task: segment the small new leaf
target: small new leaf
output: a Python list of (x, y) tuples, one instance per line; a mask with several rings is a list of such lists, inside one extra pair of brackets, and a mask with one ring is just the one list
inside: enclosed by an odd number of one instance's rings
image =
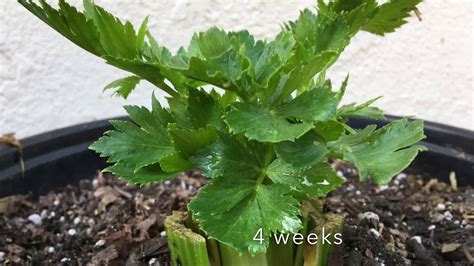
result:
[(376, 107), (369, 106), (376, 101), (382, 97), (377, 97), (363, 104), (359, 105), (357, 105), (354, 103), (340, 107), (337, 112), (339, 117), (340, 116), (344, 117), (347, 116), (352, 116), (365, 117), (374, 119), (379, 120), (384, 120), (386, 119), (384, 115), (382, 110)]
[(135, 76), (128, 76), (130, 77), (123, 78), (112, 82), (105, 87), (104, 90), (115, 89), (114, 94), (123, 98), (126, 99), (129, 95), (135, 88), (137, 86), (141, 79), (139, 77)]

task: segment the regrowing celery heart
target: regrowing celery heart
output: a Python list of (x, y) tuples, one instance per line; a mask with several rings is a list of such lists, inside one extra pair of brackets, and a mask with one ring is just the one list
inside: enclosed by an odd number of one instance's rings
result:
[[(46, 1), (18, 0), (22, 5), (62, 35), (89, 52), (102, 58), (109, 64), (132, 74), (111, 83), (105, 88), (126, 99), (141, 80), (146, 80), (168, 94), (168, 107), (164, 107), (152, 96), (152, 109), (136, 106), (124, 107), (132, 121), (111, 121), (114, 128), (89, 147), (108, 159), (110, 166), (104, 170), (133, 183), (143, 184), (171, 179), (180, 172), (197, 168), (210, 180), (188, 206), (195, 220), (208, 237), (224, 243), (238, 251), (254, 254), (266, 251), (272, 233), (296, 233), (302, 228), (301, 203), (308, 199), (322, 196), (344, 183), (344, 179), (335, 174), (327, 162), (328, 157), (341, 159), (353, 163), (359, 171), (361, 180), (371, 178), (379, 184), (385, 184), (404, 169), (424, 147), (416, 144), (424, 138), (422, 121), (409, 122), (407, 118), (392, 122), (381, 128), (369, 126), (361, 130), (354, 129), (346, 124), (348, 116), (357, 116), (384, 119), (382, 111), (371, 105), (376, 99), (360, 104), (340, 105), (346, 88), (347, 78), (336, 91), (325, 73), (336, 61), (354, 36), (361, 30), (382, 36), (399, 28), (421, 0), (391, 0), (381, 5), (375, 0), (347, 0), (317, 1), (317, 12), (303, 10), (297, 20), (286, 23), (273, 40), (257, 40), (246, 30), (230, 32), (214, 27), (194, 35), (188, 46), (173, 53), (158, 43), (149, 32), (146, 18), (137, 31), (129, 21), (123, 22), (90, 0), (84, 0), (84, 8), (81, 12), (63, 0), (59, 0), (58, 9), (53, 8)], [(262, 228), (262, 242), (254, 241), (254, 234)], [(212, 87), (204, 91), (203, 86)]]

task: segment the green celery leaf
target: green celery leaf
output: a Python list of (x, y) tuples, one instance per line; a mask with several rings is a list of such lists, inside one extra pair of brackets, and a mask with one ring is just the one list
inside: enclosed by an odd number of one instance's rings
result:
[(267, 43), (261, 40), (255, 40), (254, 36), (252, 36), (248, 30), (242, 30), (237, 32), (229, 32), (230, 41), (233, 47), (238, 50), (241, 55), (253, 65), (255, 65), (257, 61)]
[(337, 94), (331, 91), (331, 87), (326, 85), (321, 87), (312, 88), (312, 89), (304, 92), (291, 101), (275, 107), (274, 112), (278, 115), (284, 116), (288, 118), (294, 118), (311, 121), (327, 121), (335, 116), (338, 103)]
[[(162, 108), (158, 109), (154, 108), (151, 112), (145, 107), (135, 106), (124, 106), (124, 108), (127, 112), (132, 120), (141, 127), (141, 130), (145, 131), (153, 135), (163, 137), (168, 136), (167, 132), (167, 128), (168, 124), (173, 122), (172, 118), (167, 109)], [(158, 102), (155, 98), (154, 101)]]
[(356, 34), (359, 30), (371, 20), (378, 11), (377, 6), (377, 2), (374, 0), (365, 0), (362, 4), (354, 8), (349, 11), (344, 12), (341, 14), (347, 22), (349, 26), (349, 32), (352, 36)]
[(160, 107), (156, 99), (152, 99), (154, 108), (151, 112), (146, 108), (134, 106), (127, 106), (126, 109), (132, 119), (135, 123), (124, 121), (110, 121), (116, 129), (106, 132), (104, 136), (90, 146), (90, 149), (94, 150), (99, 153), (103, 157), (109, 157), (108, 161), (134, 167), (138, 169), (151, 164), (158, 163), (160, 159), (174, 152), (174, 147), (168, 135), (166, 128), (169, 123), (173, 122), (169, 113)]
[(309, 85), (316, 74), (326, 69), (332, 65), (349, 43), (350, 37), (346, 23), (343, 18), (337, 17), (325, 20), (306, 9), (300, 13), (300, 17), (294, 22), (290, 22), (289, 28), (293, 33), (296, 43), (293, 50), (293, 56), (284, 68), (292, 70), (273, 76), (270, 84), (275, 87), (274, 92), (270, 100), (273, 105), (280, 102), (290, 95), (295, 90), (303, 91), (301, 88)]
[(136, 44), (137, 50), (141, 52), (142, 56), (144, 52), (146, 47), (147, 47), (145, 38), (148, 34), (149, 36), (148, 27), (148, 23), (149, 17), (147, 16), (142, 22), (139, 29), (137, 33), (136, 40)]
[(319, 14), (329, 19), (336, 17), (342, 17), (348, 24), (350, 34), (353, 35), (361, 29), (377, 35), (384, 35), (393, 32), (407, 22), (406, 19), (415, 8), (422, 0), (390, 0), (379, 6), (376, 0), (333, 0), (326, 4), (324, 0), (318, 0), (318, 6)]
[[(170, 106), (174, 111), (173, 116), (179, 118), (181, 123), (168, 125), (168, 132), (176, 152), (161, 159), (160, 162), (162, 168), (167, 172), (179, 172), (189, 170), (196, 167), (196, 164), (192, 163), (189, 158), (192, 154), (210, 144), (217, 139), (217, 134), (215, 129), (211, 124), (203, 123), (199, 123), (208, 120), (199, 120), (203, 114), (197, 112), (202, 110), (189, 109), (190, 105), (187, 106), (189, 111), (183, 110), (180, 111), (180, 108), (185, 108), (185, 105), (175, 104), (176, 101), (171, 101)], [(194, 89), (190, 91), (189, 101), (196, 101), (195, 97), (199, 98), (204, 92), (197, 94), (197, 90)], [(190, 129), (187, 125), (187, 120), (198, 121), (198, 123), (193, 123), (199, 129)], [(177, 98), (169, 98), (173, 100)], [(204, 110), (209, 106), (205, 106)], [(197, 105), (192, 106), (197, 108)], [(204, 127), (199, 127), (201, 124)], [(192, 91), (195, 91), (193, 95)]]
[(148, 39), (150, 45), (148, 46), (145, 45), (143, 48), (143, 56), (149, 60), (149, 61), (154, 62), (161, 64), (169, 64), (172, 58), (172, 53), (166, 47), (162, 46), (160, 46), (153, 36), (148, 32), (146, 32), (146, 35)]
[(293, 142), (289, 141), (280, 142), (275, 145), (275, 150), (278, 155), (281, 159), (295, 168), (298, 169), (310, 167), (323, 159), (327, 152), (325, 143), (320, 141), (321, 139), (315, 132), (311, 131), (304, 135)]
[[(235, 93), (226, 91), (223, 95), (215, 96), (214, 97), (214, 99), (220, 103), (223, 109), (227, 108), (229, 105), (237, 101), (237, 96)], [(216, 94), (217, 94), (216, 92), (215, 94), (211, 94), (211, 96)], [(216, 100), (217, 99), (219, 100)]]
[(360, 178), (363, 182), (370, 175), (377, 184), (385, 184), (389, 182), (391, 178), (403, 170), (408, 166), (419, 152), (427, 149), (420, 145), (414, 145), (426, 137), (423, 133), (423, 122), (419, 120), (409, 123), (408, 119), (404, 118), (393, 122), (375, 131), (375, 126), (368, 127), (365, 129), (354, 134), (350, 134), (333, 143), (328, 144), (330, 146), (340, 148), (337, 152), (342, 153), (344, 159), (355, 164), (359, 171)]
[(154, 85), (166, 92), (172, 96), (178, 96), (175, 90), (167, 85), (164, 81), (165, 77), (163, 76), (161, 71), (163, 67), (158, 64), (151, 63), (147, 62), (137, 59), (126, 59), (117, 57), (109, 56), (103, 56), (107, 63), (121, 69), (132, 73), (142, 78), (147, 80)]
[(349, 43), (350, 37), (347, 26), (343, 18), (337, 17), (325, 20), (308, 10), (304, 10), (296, 22), (291, 22), (287, 28), (283, 30), (281, 34), (288, 30), (292, 33), (296, 42), (291, 43), (292, 50), (287, 52), (287, 58), (281, 67), (275, 69), (280, 70), (273, 74), (268, 82), (268, 88), (265, 88), (265, 97), (262, 101), (268, 101), (272, 105), (278, 104), (286, 99), (294, 90), (304, 91), (304, 88), (310, 85), (315, 75), (332, 65)]
[(286, 29), (292, 31), (295, 39), (300, 42), (304, 42), (307, 38), (314, 38), (311, 33), (314, 33), (316, 27), (320, 22), (317, 16), (309, 9), (305, 9), (301, 11), (300, 10), (300, 14), (297, 20), (288, 22)]
[(199, 54), (206, 58), (210, 58), (219, 56), (227, 52), (230, 47), (230, 39), (228, 35), (225, 31), (221, 30), (216, 27), (212, 27), (205, 32), (199, 33), (194, 36), (195, 40), (196, 40), (196, 44), (199, 48)]
[[(104, 59), (110, 64), (118, 68), (131, 72), (140, 78), (146, 79), (166, 92), (171, 95), (176, 95), (175, 91), (164, 83), (164, 73), (170, 81), (181, 81), (183, 78), (177, 73), (171, 73), (168, 67), (165, 67), (162, 62), (158, 60), (154, 60), (150, 62), (146, 61), (146, 53), (151, 49), (145, 40), (145, 36), (149, 36), (147, 28), (147, 19), (144, 20), (138, 32), (135, 31), (131, 23), (127, 21), (123, 23), (118, 19), (90, 0), (84, 0), (84, 11), (80, 12), (74, 7), (70, 5), (63, 0), (59, 0), (59, 9), (55, 9), (43, 0), (40, 1), (41, 5), (37, 5), (34, 1), (28, 0), (19, 0), (19, 2), (35, 15), (64, 36), (82, 48)], [(125, 89), (124, 94), (128, 93)]]
[[(133, 73), (139, 78), (146, 79), (175, 98), (178, 94), (186, 94), (189, 86), (195, 87), (210, 84), (235, 93), (244, 101), (253, 101), (257, 98), (264, 106), (269, 105), (275, 106), (286, 100), (295, 90), (304, 91), (310, 86), (315, 75), (331, 66), (349, 43), (350, 38), (361, 29), (377, 34), (383, 34), (392, 31), (405, 23), (405, 19), (421, 0), (393, 0), (378, 6), (375, 0), (334, 0), (327, 4), (319, 0), (319, 15), (304, 9), (297, 21), (286, 24), (278, 35), (271, 41), (256, 41), (248, 31), (226, 32), (214, 27), (203, 33), (195, 34), (187, 50), (179, 49), (175, 56), (167, 49), (159, 45), (147, 29), (148, 18), (144, 19), (137, 32), (129, 21), (122, 21), (90, 0), (84, 0), (84, 11), (80, 12), (63, 0), (59, 0), (59, 8), (55, 9), (42, 0), (39, 6), (30, 0), (18, 0), (31, 12), (68, 39), (90, 52), (107, 60), (108, 64)], [(173, 86), (166, 85), (165, 80), (171, 82)], [(372, 114), (375, 110), (370, 108), (366, 110)], [(129, 87), (122, 94), (127, 94)]]
[(318, 0), (318, 9), (319, 13), (329, 16), (334, 15), (330, 12), (341, 13), (352, 11), (363, 5), (367, 3), (372, 3), (376, 1), (374, 0), (332, 0), (327, 3), (323, 0)]
[(343, 153), (345, 149), (350, 149), (350, 147), (370, 141), (373, 136), (376, 135), (375, 131), (377, 127), (376, 125), (370, 125), (361, 130), (352, 130), (355, 132), (341, 136), (336, 140), (328, 143), (328, 148), (333, 151), (337, 153)]
[(276, 114), (273, 110), (269, 110), (249, 103), (241, 103), (239, 102), (232, 105), (230, 110), (225, 115), (225, 119), (232, 133), (243, 133), (250, 139), (265, 142), (278, 142), (286, 140), (293, 140), (301, 136), (312, 128), (312, 123), (308, 122), (291, 122), (284, 116)]
[(104, 169), (103, 172), (109, 172), (133, 184), (139, 184), (143, 185), (156, 182), (164, 181), (172, 178), (180, 172), (171, 173), (167, 173), (162, 170), (159, 164), (154, 164), (143, 167), (135, 171), (134, 166), (129, 166), (119, 163), (112, 166), (110, 166)]
[(345, 128), (343, 124), (337, 121), (331, 120), (327, 120), (329, 121), (322, 121), (316, 122), (314, 128), (314, 132), (324, 140), (324, 142), (329, 142), (337, 140), (345, 131)]
[(341, 85), (337, 93), (337, 97), (339, 101), (341, 101), (346, 91), (348, 83), (349, 78), (349, 74), (348, 74), (341, 84)]
[(381, 98), (382, 97), (379, 97), (372, 99), (363, 104), (359, 105), (354, 104), (354, 103), (340, 107), (337, 111), (338, 116), (353, 116), (366, 117), (378, 120), (384, 120), (386, 119), (384, 115), (382, 110), (376, 107), (371, 107), (370, 105), (377, 100)]
[(131, 23), (127, 21), (124, 23), (101, 7), (94, 4), (93, 0), (84, 0), (84, 13), (88, 19), (92, 20), (96, 26), (99, 32), (100, 40), (102, 46), (109, 56), (112, 56), (129, 59), (136, 58), (141, 54), (138, 46), (141, 42), (138, 38), (136, 33)]
[(311, 43), (311, 50), (316, 54), (326, 51), (336, 51), (339, 53), (343, 51), (350, 41), (350, 37), (348, 33), (347, 24), (345, 20), (337, 16), (335, 19), (327, 23), (318, 23), (312, 35), (307, 36)]
[(371, 20), (378, 10), (377, 6), (377, 2), (374, 0), (335, 0), (325, 3), (324, 0), (318, 0), (318, 9), (320, 14), (328, 18), (339, 16), (344, 18), (348, 25), (350, 34), (353, 35), (358, 31)]
[[(245, 41), (238, 38), (232, 38), (236, 33), (227, 33), (215, 27), (214, 27), (203, 33), (195, 34), (192, 39), (187, 51), (181, 50), (181, 52), (174, 56), (168, 65), (172, 69), (181, 73), (190, 79), (214, 85), (228, 91), (236, 92), (240, 97), (249, 98), (249, 93), (251, 90), (250, 79), (245, 70), (249, 67), (249, 63), (245, 60), (246, 56), (239, 51), (240, 47), (235, 47), (232, 41)], [(245, 37), (253, 39), (250, 35), (243, 34), (238, 37), (246, 38)]]
[(170, 124), (168, 127), (168, 131), (176, 150), (177, 151), (184, 156), (188, 156), (205, 147), (218, 139), (218, 136), (214, 127), (210, 125), (206, 127), (197, 129), (197, 130), (182, 128), (175, 124)]
[(328, 164), (321, 162), (315, 164), (309, 168), (304, 169), (296, 168), (291, 164), (285, 162), (282, 158), (278, 158), (270, 164), (266, 172), (268, 176), (273, 182), (286, 185), (296, 191), (302, 192), (311, 197), (319, 196), (320, 197), (342, 185), (346, 181), (337, 175)]
[(130, 165), (134, 165), (138, 168), (158, 162), (163, 157), (172, 153), (173, 151), (173, 147), (169, 139), (159, 136), (155, 136), (143, 130), (131, 123), (124, 121), (120, 122), (128, 125), (119, 125), (119, 121), (111, 121), (114, 127), (129, 128), (125, 131), (114, 130), (106, 132), (104, 136), (90, 146), (91, 149), (101, 154), (101, 157), (109, 157), (108, 162), (122, 162)]
[(105, 90), (114, 89), (114, 94), (118, 96), (122, 97), (127, 100), (128, 95), (133, 91), (140, 81), (141, 80), (139, 77), (135, 76), (128, 76), (130, 77), (123, 78), (115, 81), (107, 85), (104, 89), (105, 92)]
[[(192, 217), (200, 223), (201, 229), (209, 236), (236, 249), (242, 253), (248, 251), (252, 254), (265, 252), (270, 240), (271, 233), (283, 232), (296, 233), (302, 226), (300, 219), (299, 202), (287, 194), (290, 190), (285, 186), (279, 184), (267, 185), (258, 185), (255, 180), (226, 176), (214, 179), (207, 185), (200, 192), (191, 202), (188, 206), (194, 213)], [(263, 244), (252, 239), (260, 228), (263, 230), (262, 234), (264, 239)]]
[(316, 74), (326, 69), (334, 60), (338, 55), (338, 53), (334, 51), (326, 51), (314, 56), (307, 54), (301, 55), (301, 60), (311, 58), (305, 65), (296, 65), (288, 74), (274, 75), (271, 80), (269, 86), (274, 86), (275, 88), (269, 100), (272, 105), (278, 104), (291, 95), (291, 93), (309, 84), (313, 79)]
[(330, 86), (325, 86), (321, 87), (317, 87), (303, 93), (290, 101), (274, 107), (265, 108), (248, 103), (236, 103), (232, 105), (230, 110), (225, 114), (225, 119), (231, 131), (235, 133), (243, 133), (250, 139), (266, 142), (278, 142), (288, 140), (292, 141), (301, 136), (313, 127), (313, 122), (320, 121), (326, 121), (335, 118), (338, 101), (336, 93), (332, 92)]
[(184, 159), (182, 155), (181, 156), (178, 152), (174, 152), (162, 158), (159, 162), (160, 165), (163, 170), (164, 171), (168, 173), (177, 173), (185, 171), (190, 170), (196, 167), (196, 165), (186, 159)]
[(193, 128), (193, 126), (190, 121), (189, 114), (187, 110), (188, 104), (187, 106), (188, 99), (180, 95), (181, 96), (173, 97), (168, 97), (166, 98), (169, 108), (169, 112), (170, 112), (172, 116), (174, 121), (179, 125), (183, 127), (189, 128)]
[(365, 107), (351, 114), (353, 116), (365, 117), (377, 120), (386, 120), (386, 117), (384, 116), (384, 112), (380, 109), (376, 107)]
[(228, 91), (234, 92), (243, 97), (248, 97), (244, 87), (239, 85), (240, 81), (240, 71), (233, 58), (235, 52), (234, 50), (230, 50), (225, 53), (217, 57), (206, 59), (195, 57), (191, 57), (179, 65), (175, 63), (169, 66), (175, 70), (178, 71), (187, 77), (205, 83), (214, 85)]
[(101, 56), (105, 54), (104, 49), (100, 41), (99, 33), (93, 21), (87, 19), (83, 13), (77, 11), (75, 7), (71, 6), (63, 0), (59, 0), (59, 9), (57, 10), (53, 8), (45, 1), (40, 1), (41, 6), (37, 5), (33, 0), (18, 0), (20, 4), (21, 4), (40, 19), (65, 37), (87, 51), (98, 56)]
[(362, 29), (371, 33), (384, 36), (387, 33), (393, 32), (398, 28), (407, 23), (406, 18), (410, 16), (410, 12), (414, 10), (416, 7), (423, 0), (391, 0), (386, 3), (381, 5), (378, 9), (376, 14), (371, 19)]
[(291, 32), (283, 31), (276, 36), (274, 40), (267, 44), (263, 45), (263, 49), (258, 55), (257, 59), (253, 63), (253, 68), (255, 82), (262, 85), (264, 87), (266, 87), (269, 79), (276, 71), (280, 69), (283, 64), (286, 63), (292, 54), (292, 50), (295, 44), (295, 42)]
[(221, 176), (226, 176), (239, 179), (242, 178), (246, 179), (259, 177), (269, 162), (266, 161), (265, 154), (269, 154), (270, 148), (265, 144), (252, 141), (240, 140), (235, 137), (229, 136), (222, 133), (220, 134), (220, 140), (195, 153), (195, 155), (191, 157), (191, 161), (199, 165), (202, 170), (204, 175), (208, 177), (215, 178)]
[[(254, 254), (260, 252), (264, 252), (268, 245), (271, 232), (296, 232), (301, 226), (299, 215), (298, 201), (286, 194), (290, 190), (286, 187), (281, 185), (264, 185), (259, 180), (264, 176), (264, 172), (270, 161), (272, 153), (268, 145), (220, 133), (220, 141), (216, 142), (199, 152), (192, 158), (200, 167), (206, 176), (213, 177), (211, 181), (188, 206), (194, 213), (194, 219), (200, 222), (201, 229), (213, 238), (229, 245), (242, 252), (249, 251)], [(263, 229), (265, 241), (262, 245), (252, 239), (259, 227)]]
[(200, 128), (205, 127), (210, 124), (215, 126), (218, 130), (223, 128), (222, 114), (222, 110), (220, 106), (220, 95), (215, 95), (215, 97), (209, 93), (208, 93), (203, 90), (194, 89), (190, 89), (188, 99), (187, 112), (189, 115), (189, 119), (194, 128)]

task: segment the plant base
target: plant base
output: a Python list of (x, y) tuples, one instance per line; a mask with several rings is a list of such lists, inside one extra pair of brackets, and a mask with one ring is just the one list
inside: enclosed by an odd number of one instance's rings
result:
[[(173, 265), (194, 266), (268, 266), (276, 265), (289, 266), (323, 266), (328, 264), (328, 259), (332, 251), (334, 245), (323, 244), (319, 242), (315, 245), (304, 244), (299, 246), (293, 244), (290, 237), (288, 244), (276, 244), (272, 238), (266, 253), (262, 253), (252, 256), (248, 253), (240, 254), (232, 248), (224, 244), (211, 239), (207, 239), (202, 235), (192, 230), (193, 226), (186, 212), (172, 212), (174, 213), (165, 220), (165, 227), (168, 238), (168, 245), (170, 250), (172, 263)], [(329, 229), (331, 234), (333, 235), (341, 230), (343, 225), (344, 217), (337, 214), (327, 214), (323, 220), (315, 225), (314, 222), (306, 222), (302, 234), (312, 232), (318, 235), (321, 240), (322, 230), (323, 227)], [(306, 230), (309, 225), (312, 230)]]

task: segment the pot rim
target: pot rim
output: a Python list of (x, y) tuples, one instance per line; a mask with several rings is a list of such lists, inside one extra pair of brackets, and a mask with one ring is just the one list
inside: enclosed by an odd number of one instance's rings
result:
[[(46, 193), (52, 189), (70, 184), (77, 184), (79, 180), (93, 176), (99, 169), (103, 169), (107, 165), (105, 159), (100, 157), (92, 151), (88, 150), (89, 145), (100, 137), (106, 131), (111, 129), (110, 120), (129, 120), (129, 117), (116, 117), (111, 119), (107, 119), (90, 122), (54, 130), (22, 139), (25, 170), (23, 177), (19, 164), (19, 153), (16, 148), (0, 144), (0, 197), (15, 194), (24, 194), (30, 192), (34, 195), (40, 195)], [(417, 173), (424, 173), (448, 182), (449, 173), (455, 171), (457, 176), (459, 185), (469, 185), (474, 186), (474, 180), (472, 176), (474, 172), (474, 132), (469, 130), (431, 122), (425, 121), (425, 134), (427, 138), (421, 143), (429, 148), (429, 151), (421, 153), (410, 167)], [(370, 124), (381, 126), (401, 117), (388, 115), (386, 120), (377, 120), (355, 117), (349, 118), (349, 125), (355, 128), (360, 128)]]

